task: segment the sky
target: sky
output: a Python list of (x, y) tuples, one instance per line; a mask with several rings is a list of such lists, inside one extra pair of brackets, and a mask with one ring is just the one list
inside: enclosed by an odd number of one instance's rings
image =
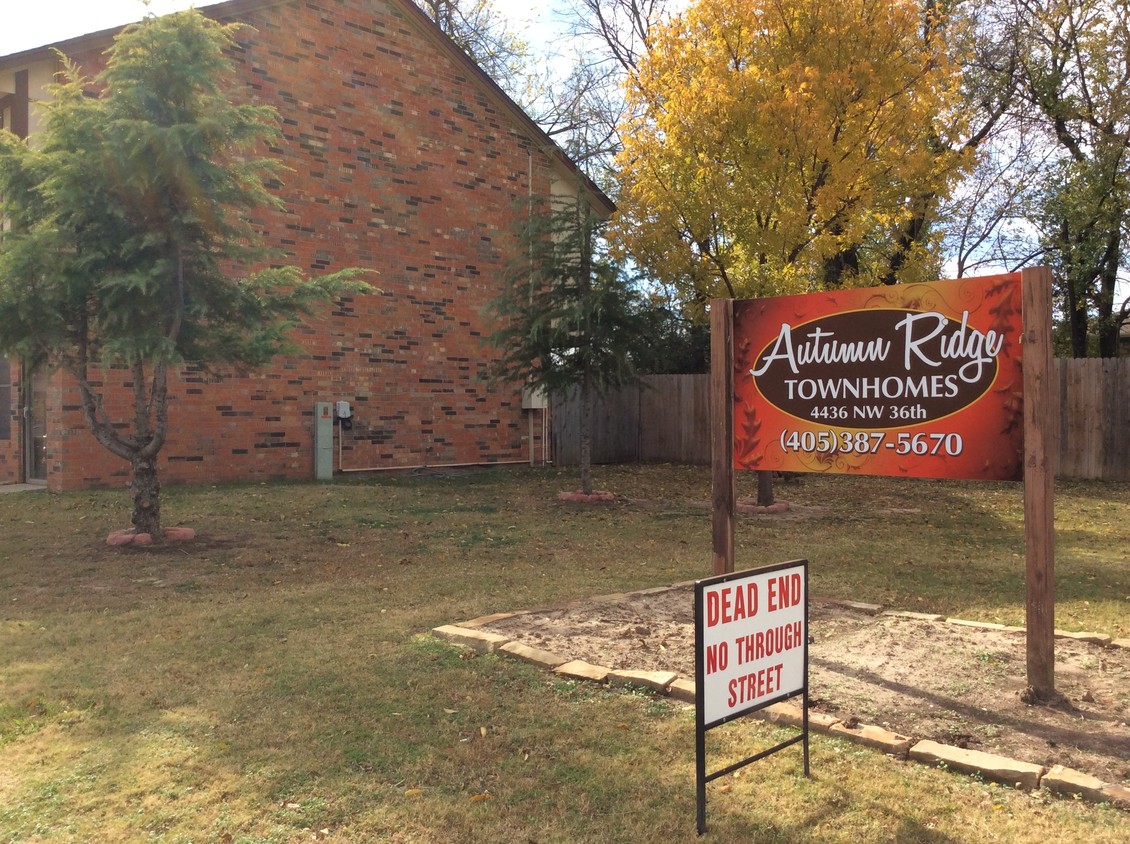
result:
[[(137, 21), (147, 12), (141, 0), (52, 0), (40, 3), (27, 0), (2, 0), (4, 8), (0, 18), (0, 56), (6, 55)], [(511, 20), (519, 35), (534, 45), (552, 43), (558, 23), (551, 10), (550, 4), (536, 0), (493, 0), (494, 7)], [(216, 0), (152, 0), (150, 6), (155, 13), (160, 14), (194, 6), (201, 8), (216, 4)]]

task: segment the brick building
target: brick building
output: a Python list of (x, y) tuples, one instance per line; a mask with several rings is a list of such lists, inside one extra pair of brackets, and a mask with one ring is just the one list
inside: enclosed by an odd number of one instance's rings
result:
[[(581, 190), (606, 214), (612, 205), (533, 122), (409, 0), (231, 0), (202, 10), (220, 20), (245, 22), (232, 55), (250, 99), (277, 107), (285, 126), (281, 155), (290, 172), (279, 192), (286, 210), (264, 215), (266, 242), (285, 251), (287, 260), (314, 275), (352, 266), (371, 268), (381, 292), (345, 298), (328, 316), (295, 332), (303, 354), (277, 358), (272, 366), (252, 376), (213, 379), (186, 365), (171, 378), (170, 435), (160, 457), (165, 482), (208, 482), (313, 477), (315, 403), (349, 401), (353, 414), (350, 431), (334, 425), (333, 464), (335, 472), (450, 465), (538, 461), (545, 453), (544, 409), (525, 409), (518, 389), (490, 386), (483, 377), (489, 356), (483, 307), (497, 294), (524, 197)], [(126, 484), (129, 466), (100, 447), (84, 427), (76, 387), (60, 372), (27, 372), (20, 362), (0, 359), (0, 483), (42, 481), (55, 491)], [(0, 58), (0, 124), (34, 143), (38, 103), (59, 63), (50, 46)], [(88, 71), (99, 68), (116, 31), (105, 31), (53, 45)], [(103, 372), (110, 407), (126, 412), (123, 370)]]

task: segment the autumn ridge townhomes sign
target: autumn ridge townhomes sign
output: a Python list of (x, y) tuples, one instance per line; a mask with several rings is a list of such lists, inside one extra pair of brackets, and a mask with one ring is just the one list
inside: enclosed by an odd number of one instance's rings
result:
[[(735, 469), (1004, 480), (1024, 479), (1027, 673), (1034, 695), (1049, 696), (1054, 692), (1054, 472), (1051, 400), (1051, 272), (1033, 267), (1014, 274), (750, 300), (715, 299), (711, 303), (712, 578), (696, 581), (696, 776), (699, 834), (705, 832), (706, 783), (794, 743), (804, 743), (804, 772), (808, 775), (807, 609), (798, 627), (797, 609), (807, 602), (807, 561), (801, 560), (758, 571), (735, 573)], [(802, 734), (710, 774), (706, 770), (705, 730), (798, 690), (802, 697)], [(790, 668), (799, 644), (803, 649), (800, 674)]]
[(734, 302), (734, 466), (740, 469), (1003, 480), (1021, 477), (1023, 440), (1020, 342), (1022, 329), (1020, 279), (1018, 274), (739, 301)]

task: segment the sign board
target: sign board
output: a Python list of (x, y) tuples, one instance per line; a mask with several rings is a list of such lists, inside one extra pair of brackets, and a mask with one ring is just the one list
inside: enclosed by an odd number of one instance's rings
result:
[(734, 396), (734, 467), (741, 469), (999, 480), (1020, 479), (1023, 465), (1023, 422), (1021, 348), (1022, 319), (1020, 273), (1005, 275), (738, 301), (733, 302)]
[(695, 688), (701, 690), (704, 726), (708, 727), (725, 722), (743, 713), (800, 693), (805, 688), (807, 627), (806, 563), (797, 562), (700, 581), (696, 584), (696, 671), (700, 679)]
[[(700, 834), (706, 831), (706, 783), (795, 744), (802, 743), (805, 776), (809, 774), (808, 711), (808, 563), (804, 559), (747, 571), (717, 576), (695, 582), (696, 694), (696, 763), (697, 827)], [(713, 773), (707, 773), (705, 732), (755, 710), (797, 695), (802, 696), (802, 733)]]

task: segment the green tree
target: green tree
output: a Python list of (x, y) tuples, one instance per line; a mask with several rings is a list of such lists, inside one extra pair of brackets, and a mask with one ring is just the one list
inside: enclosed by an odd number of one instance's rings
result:
[(645, 325), (648, 342), (635, 350), (632, 356), (635, 367), (642, 374), (703, 374), (709, 372), (710, 358), (710, 329), (707, 323), (688, 319), (678, 307), (666, 302), (660, 296), (652, 295), (641, 304), (640, 317)]
[(549, 394), (578, 389), (581, 408), (580, 491), (592, 494), (592, 405), (597, 392), (631, 383), (637, 378), (631, 352), (643, 342), (645, 327), (635, 303), (636, 295), (622, 268), (612, 261), (603, 245), (604, 222), (580, 196), (551, 198), (530, 211), (519, 235), (525, 253), (508, 270), (503, 291), (488, 308), (495, 326), (488, 338), (499, 354), (491, 370), (495, 379), (544, 390)]
[(967, 110), (982, 110), (985, 104), (1002, 103), (1008, 107), (978, 145), (977, 169), (954, 193), (942, 215), (946, 221), (948, 254), (958, 276), (978, 267), (1015, 269), (1038, 262), (1053, 268), (1057, 301), (1057, 334), (1067, 355), (1117, 355), (1119, 330), (1130, 317), (1130, 302), (1116, 299), (1119, 280), (1130, 267), (1126, 240), (1130, 226), (1130, 103), (1125, 93), (1130, 82), (1130, 4), (1125, 0), (1016, 0), (995, 4), (954, 3), (966, 24), (962, 32), (968, 43), (964, 95)]
[[(111, 48), (105, 70), (88, 80), (70, 63), (47, 111), (45, 128), (32, 145), (0, 131), (0, 193), (11, 228), (0, 243), (0, 353), (15, 353), (34, 365), (62, 366), (77, 382), (87, 425), (99, 444), (130, 463), (134, 527), (160, 540), (160, 489), (157, 461), (169, 428), (168, 368), (182, 361), (246, 368), (261, 366), (286, 346), (286, 333), (300, 313), (337, 292), (360, 287), (353, 269), (307, 281), (295, 267), (271, 267), (234, 280), (233, 269), (269, 259), (248, 217), (253, 210), (282, 205), (265, 187), (264, 180), (277, 178), (282, 165), (255, 153), (279, 137), (278, 117), (272, 108), (232, 103), (234, 72), (223, 50), (233, 44), (232, 29), (191, 11), (141, 21), (123, 31)], [(102, 369), (115, 365), (128, 368), (133, 405), (128, 420), (115, 420), (102, 389)]]
[(1126, 0), (1016, 0), (1025, 28), (1025, 90), (1029, 103), (1037, 109), (1061, 159), (1056, 166), (1047, 168), (1035, 224), (1039, 226), (1048, 262), (1053, 268), (1073, 356), (1084, 357), (1095, 352), (1104, 357), (1118, 356), (1120, 327), (1130, 316), (1130, 303), (1116, 304), (1115, 295), (1120, 272), (1130, 268), (1130, 254), (1126, 243), (1130, 230), (1130, 2)]

